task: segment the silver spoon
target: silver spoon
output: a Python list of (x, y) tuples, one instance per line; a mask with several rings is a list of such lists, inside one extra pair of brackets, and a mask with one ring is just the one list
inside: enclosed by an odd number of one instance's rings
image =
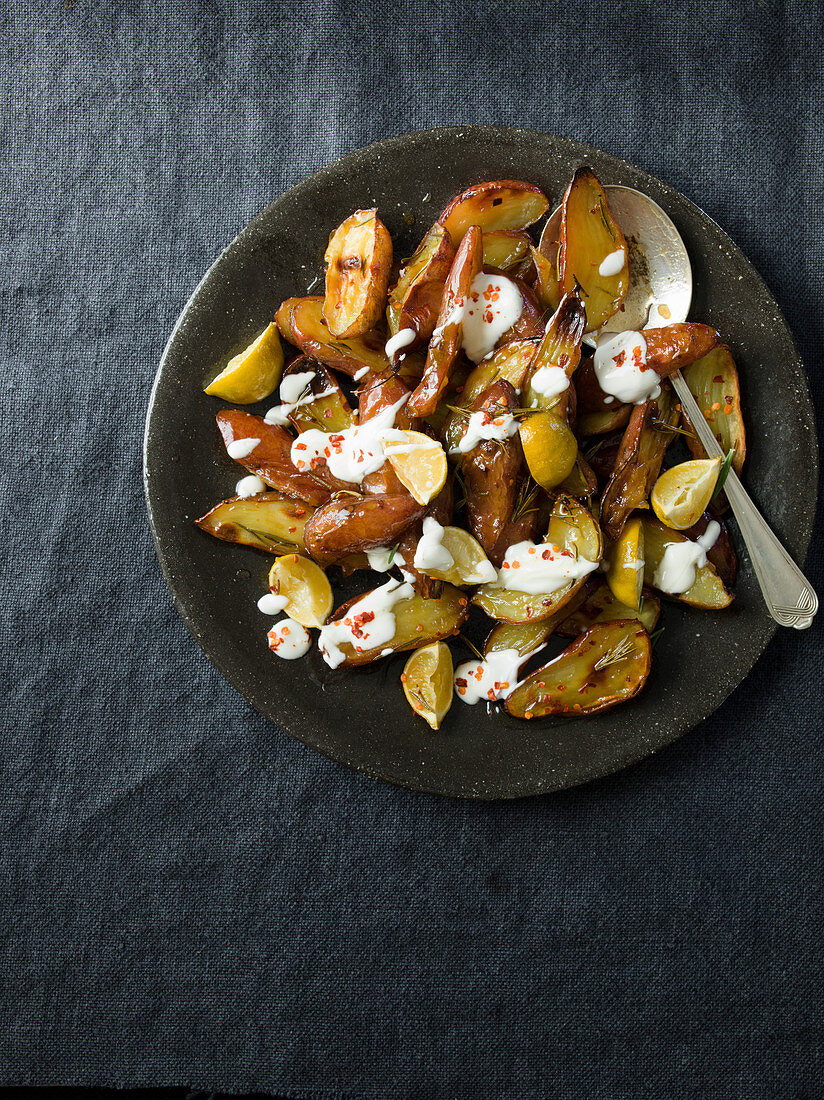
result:
[[(623, 311), (612, 317), (602, 330), (616, 332), (686, 321), (692, 297), (692, 270), (687, 250), (673, 222), (654, 200), (632, 188), (614, 185), (607, 187), (611, 211), (630, 244), (630, 286)], [(734, 471), (730, 469), (724, 488), (748, 551), (769, 612), (779, 625), (801, 629), (809, 628), (818, 609), (818, 599), (815, 591), (769, 527)], [(707, 454), (711, 457), (725, 457), (680, 371), (676, 371), (669, 379)], [(546, 224), (541, 240), (542, 249), (559, 238), (560, 206)], [(641, 258), (633, 263), (634, 252)]]

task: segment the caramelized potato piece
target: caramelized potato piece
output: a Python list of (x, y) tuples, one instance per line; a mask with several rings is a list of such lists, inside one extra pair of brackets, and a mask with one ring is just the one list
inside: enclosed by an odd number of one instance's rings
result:
[[(714, 565), (708, 560), (707, 564), (695, 569), (695, 582), (688, 590), (678, 595), (666, 593), (669, 598), (677, 600), (690, 606), (706, 610), (723, 610), (733, 602), (733, 596), (726, 587), (718, 574)], [(656, 519), (645, 517), (643, 521), (645, 545), (645, 564), (644, 579), (646, 584), (656, 588), (655, 577), (668, 546), (689, 541), (684, 533), (668, 528)]]
[(530, 253), (536, 272), (534, 289), (539, 302), (543, 309), (554, 311), (558, 309), (562, 297), (562, 293), (557, 271), (557, 244), (555, 253), (556, 261), (552, 262), (539, 250), (530, 245)]
[(436, 410), (440, 396), (447, 385), (452, 368), (461, 350), (463, 335), (462, 311), (469, 296), (473, 279), (481, 271), (482, 255), (481, 230), (476, 226), (470, 226), (460, 244), (446, 282), (437, 324), (430, 341), (422, 380), (413, 393), (407, 411), (414, 416), (429, 416)]
[(417, 332), (419, 342), (430, 338), (434, 330), (443, 298), (444, 288), (455, 254), (455, 249), (445, 228), (437, 222), (429, 231), (413, 256), (403, 264), (397, 282), (390, 292), (387, 310), (387, 319), (390, 335), (395, 336), (399, 330), (410, 328)]
[(438, 220), (448, 231), (456, 247), (460, 244), (470, 226), (478, 226), (485, 233), (506, 230), (523, 230), (545, 215), (549, 204), (547, 198), (537, 186), (523, 181), (509, 180), (499, 180), (472, 185), (453, 199), (440, 216)]
[(557, 406), (563, 412), (566, 408), (568, 396), (546, 393), (532, 380), (544, 368), (560, 367), (570, 379), (580, 363), (581, 343), (586, 322), (584, 308), (579, 298), (574, 294), (566, 294), (555, 313), (548, 323), (543, 337), (530, 367), (524, 392), (524, 407), (549, 409)]
[(194, 523), (202, 530), (222, 540), (248, 546), (276, 554), (304, 549), (304, 528), (314, 509), (306, 504), (275, 492), (267, 492), (245, 498), (235, 497), (222, 501)]
[[(457, 409), (469, 410), (474, 406), (477, 399), (494, 383), (500, 380), (508, 381), (516, 392), (520, 390), (536, 351), (536, 343), (530, 340), (522, 340), (509, 343), (497, 349), (490, 358), (477, 364), (471, 371), (453, 404)], [(450, 409), (441, 429), (444, 445), (448, 454), (456, 448), (463, 433), (466, 417)]]
[(289, 413), (289, 419), (298, 432), (314, 428), (327, 432), (339, 432), (352, 426), (353, 414), (349, 403), (332, 372), (322, 364), (305, 356), (299, 356), (289, 364), (284, 373), (284, 378), (300, 373), (313, 372), (315, 377), (307, 385), (307, 397), (311, 394), (315, 395), (314, 400), (299, 404)]
[[(475, 594), (473, 602), (493, 618), (510, 623), (520, 623), (546, 619), (570, 602), (572, 598), (586, 583), (586, 576), (546, 595), (526, 593), (501, 587), (497, 581), (482, 585)], [(599, 563), (603, 555), (603, 540), (599, 526), (589, 511), (579, 502), (564, 494), (559, 494), (553, 506), (545, 542), (574, 550), (577, 556)]]
[(600, 412), (583, 412), (578, 416), (577, 427), (579, 437), (584, 437), (608, 434), (621, 428), (628, 424), (630, 417), (635, 406), (616, 402), (605, 410)]
[(324, 462), (310, 473), (299, 472), (291, 461), (291, 448), (294, 438), (286, 429), (277, 425), (267, 424), (263, 418), (240, 410), (221, 410), (215, 418), (227, 449), (233, 444), (258, 441), (247, 453), (234, 460), (284, 494), (317, 505), (328, 500), (333, 490), (347, 488), (346, 484), (338, 481), (329, 472)]
[(583, 602), (587, 590), (585, 586), (572, 596), (568, 603), (547, 619), (520, 623), (500, 623), (492, 629), (485, 642), (483, 651), (485, 658), (492, 653), (514, 648), (520, 655), (525, 657), (540, 648), (555, 631), (560, 632), (559, 624), (565, 623), (573, 610)]
[(406, 529), (425, 513), (425, 508), (408, 495), (402, 496), (341, 496), (333, 499), (316, 510), (306, 525), (303, 535), (306, 549), (316, 561), (323, 565), (331, 564), (353, 553), (395, 544)]
[(605, 191), (590, 168), (581, 166), (576, 172), (564, 196), (562, 207), (558, 261), (559, 281), (563, 290), (569, 294), (579, 285), (585, 305), (588, 331), (599, 329), (621, 306), (629, 286), (629, 253), (623, 234), (611, 214)]
[[(358, 651), (348, 642), (341, 643), (339, 647), (344, 654), (344, 660), (338, 667), (343, 669), (365, 665), (380, 659), (389, 650), (396, 652), (417, 648), (446, 638), (459, 632), (468, 614), (468, 599), (460, 590), (445, 584), (439, 599), (427, 599), (416, 594), (397, 603), (392, 609), (395, 619), (395, 634), (391, 640), (379, 646)], [(330, 623), (341, 619), (364, 597), (355, 597), (339, 607), (330, 618)]]
[(327, 326), (322, 311), (324, 299), (318, 296), (287, 298), (276, 312), (276, 321), (282, 336), (312, 358), (316, 359), (333, 369), (353, 377), (365, 368), (378, 373), (388, 370), (390, 365), (384, 349), (384, 340), (380, 333), (374, 330), (361, 335), (344, 338), (333, 337)]
[(580, 716), (604, 710), (633, 698), (645, 684), (651, 667), (651, 647), (648, 634), (640, 623), (634, 619), (603, 623), (591, 627), (557, 657), (531, 675), (509, 695), (505, 705), (508, 713), (514, 717), (527, 719), (557, 714)]
[(375, 327), (384, 309), (393, 256), (391, 236), (377, 214), (376, 208), (355, 211), (331, 234), (324, 258), (326, 266), (325, 292), (323, 315), (332, 336), (345, 338), (361, 335)]
[(671, 392), (667, 386), (657, 398), (648, 400), (642, 405), (634, 406), (617, 457), (614, 471), (604, 492), (601, 504), (601, 517), (604, 529), (611, 539), (617, 540), (630, 513), (637, 508), (648, 507), (649, 495), (659, 475), (665, 452), (674, 438), (673, 433), (655, 425), (674, 425), (678, 417), (678, 411)]
[[(500, 560), (496, 561), (496, 546), (505, 526), (512, 516), (518, 489), (518, 475), (523, 462), (523, 453), (519, 438), (516, 434), (505, 440), (484, 440), (464, 455), (461, 465), (466, 495), (466, 526), (495, 565), (500, 565)], [(486, 411), (493, 418), (509, 412), (517, 406), (517, 396), (512, 385), (502, 379), (491, 385), (483, 396), (476, 401), (476, 411)]]
[(490, 267), (502, 272), (506, 272), (529, 254), (531, 243), (529, 236), (525, 232), (499, 230), (483, 232), (483, 263), (485, 267)]
[[(730, 349), (724, 345), (719, 345), (684, 369), (684, 377), (709, 425), (712, 429), (724, 453), (733, 448), (732, 464), (737, 474), (741, 474), (746, 454), (746, 439), (744, 422), (742, 416), (738, 373)], [(699, 440), (689, 436), (686, 441), (694, 458), (705, 458), (706, 454)], [(691, 429), (689, 421), (682, 409), (681, 417), (685, 427)]]
[(561, 482), (559, 488), (563, 491), (576, 498), (587, 500), (595, 496), (598, 491), (598, 480), (593, 470), (579, 448), (574, 466), (568, 477)]
[(663, 327), (643, 330), (643, 335), (646, 342), (646, 365), (664, 377), (688, 366), (711, 351), (717, 344), (719, 337), (717, 332), (709, 326), (692, 322), (684, 322)]
[(649, 592), (645, 592), (640, 609), (636, 611), (616, 599), (605, 582), (600, 580), (591, 582), (592, 588), (583, 592), (580, 606), (558, 624), (555, 632), (566, 637), (576, 637), (597, 623), (625, 620), (637, 619), (649, 633), (653, 631), (660, 615), (660, 600)]

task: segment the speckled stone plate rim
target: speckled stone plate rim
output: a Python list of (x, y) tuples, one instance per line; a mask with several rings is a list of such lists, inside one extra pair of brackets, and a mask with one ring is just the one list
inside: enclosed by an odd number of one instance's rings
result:
[[(159, 458), (164, 442), (158, 409), (169, 366), (186, 339), (186, 321), (202, 296), (230, 258), (254, 244), (258, 231), (282, 204), (304, 201), (363, 165), (373, 165), (415, 145), (461, 147), (460, 143), (476, 142), (481, 146), (473, 178), (485, 178), (483, 150), (500, 147), (505, 150), (527, 141), (534, 150), (543, 147), (568, 164), (591, 162), (599, 172), (609, 168), (605, 182), (645, 187), (667, 209), (667, 198), (716, 242), (732, 265), (742, 271), (770, 311), (766, 318), (783, 339), (788, 359), (785, 368), (799, 411), (793, 442), (805, 446), (804, 469), (790, 517), (800, 525), (785, 533), (785, 541), (798, 560), (803, 561), (811, 541), (816, 500), (817, 472), (817, 443), (814, 414), (806, 376), (788, 326), (762, 280), (727, 234), (689, 199), (632, 164), (580, 142), (528, 130), (489, 126), (468, 126), (419, 131), (386, 139), (333, 161), (287, 191), (256, 216), (221, 253), (202, 278), (181, 313), (166, 344), (150, 396), (144, 440), (144, 481), (150, 524), (163, 575), (185, 624), (214, 665), (253, 706), (283, 729), (325, 755), (365, 775), (414, 790), (460, 798), (493, 799), (524, 797), (563, 789), (613, 773), (667, 746), (712, 713), (748, 674), (778, 628), (753, 601), (751, 579), (747, 657), (738, 660), (734, 676), (720, 675), (696, 708), (687, 707), (665, 726), (653, 725), (652, 733), (610, 743), (607, 759), (598, 755), (599, 741), (590, 757), (579, 755), (574, 765), (527, 768), (528, 774), (514, 776), (505, 759), (481, 778), (443, 772), (433, 776), (424, 765), (426, 756), (396, 768), (390, 755), (366, 751), (340, 733), (340, 724), (321, 720), (288, 697), (281, 698), (273, 711), (271, 699), (236, 650), (225, 644), (220, 631), (195, 599), (175, 556), (171, 532), (180, 526), (165, 509), (164, 470)], [(566, 721), (567, 726), (581, 727), (582, 740), (597, 719)], [(359, 194), (346, 197), (350, 206), (362, 205)], [(448, 193), (456, 192), (467, 181), (456, 179)], [(631, 714), (633, 704), (608, 714)], [(543, 758), (537, 747), (528, 764)], [(271, 677), (283, 679), (283, 672), (273, 672)]]

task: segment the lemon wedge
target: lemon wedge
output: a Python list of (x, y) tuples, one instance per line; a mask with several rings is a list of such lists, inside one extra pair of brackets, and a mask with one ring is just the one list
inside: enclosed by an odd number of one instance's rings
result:
[(440, 541), (441, 545), (451, 555), (453, 562), (447, 569), (432, 568), (422, 565), (416, 567), (421, 573), (457, 586), (487, 583), (497, 579), (497, 571), (487, 557), (479, 542), (468, 532), (462, 528), (451, 526), (445, 526)]
[(685, 530), (697, 522), (711, 501), (723, 459), (719, 457), (714, 459), (694, 459), (672, 467), (659, 477), (652, 491), (650, 502), (658, 519), (672, 529)]
[(562, 418), (550, 411), (530, 415), (521, 421), (519, 431), (525, 459), (534, 480), (547, 491), (554, 489), (563, 482), (574, 469), (578, 451), (578, 445), (574, 434)]
[(246, 349), (231, 359), (226, 367), (203, 391), (208, 394), (236, 404), (254, 403), (267, 397), (274, 391), (280, 380), (284, 362), (284, 355), (277, 326), (273, 321)]
[(608, 565), (605, 578), (610, 589), (616, 600), (637, 611), (640, 605), (644, 576), (644, 534), (642, 520), (637, 518), (628, 520), (620, 536), (611, 546), (607, 559)]
[(288, 554), (277, 558), (270, 569), (269, 578), (270, 592), (288, 599), (284, 609), (285, 614), (305, 627), (322, 627), (333, 607), (333, 595), (330, 583), (322, 569), (314, 562), (298, 554)]
[(438, 730), (443, 719), (450, 708), (453, 697), (453, 665), (451, 653), (447, 645), (438, 640), (415, 651), (406, 662), (401, 678), (402, 687), (407, 700), (415, 713), (424, 719), (433, 730)]
[(445, 484), (447, 473), (447, 461), (445, 452), (440, 444), (423, 433), (409, 430), (388, 429), (381, 434), (381, 442), (387, 458), (400, 480), (419, 504), (427, 504), (439, 493)]

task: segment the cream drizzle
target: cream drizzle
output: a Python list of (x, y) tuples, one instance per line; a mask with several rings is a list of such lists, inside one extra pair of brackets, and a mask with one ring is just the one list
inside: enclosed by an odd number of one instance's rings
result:
[(340, 646), (347, 643), (358, 653), (368, 650), (381, 649), (395, 637), (396, 623), (393, 609), (396, 604), (415, 595), (412, 583), (391, 579), (382, 586), (366, 594), (354, 603), (342, 618), (326, 625), (320, 629), (319, 648), (324, 660), (330, 667), (337, 668), (346, 658)]
[(331, 474), (340, 480), (358, 483), (368, 474), (377, 470), (384, 464), (386, 457), (381, 440), (382, 433), (393, 426), (396, 415), (408, 399), (407, 393), (395, 403), (384, 409), (362, 425), (356, 425), (338, 432), (326, 433), (318, 429), (310, 429), (304, 432), (291, 444), (291, 461), (299, 471), (304, 472), (325, 461)]
[(698, 539), (673, 542), (667, 546), (653, 578), (654, 586), (665, 593), (676, 595), (684, 593), (695, 583), (697, 569), (707, 565), (707, 553), (713, 546), (719, 537), (721, 529), (716, 520), (709, 523), (705, 532)]
[(631, 330), (620, 333), (604, 333), (599, 337), (593, 360), (594, 369), (602, 391), (622, 402), (640, 404), (659, 395), (661, 378), (652, 368), (646, 366), (646, 341), (641, 332)]

